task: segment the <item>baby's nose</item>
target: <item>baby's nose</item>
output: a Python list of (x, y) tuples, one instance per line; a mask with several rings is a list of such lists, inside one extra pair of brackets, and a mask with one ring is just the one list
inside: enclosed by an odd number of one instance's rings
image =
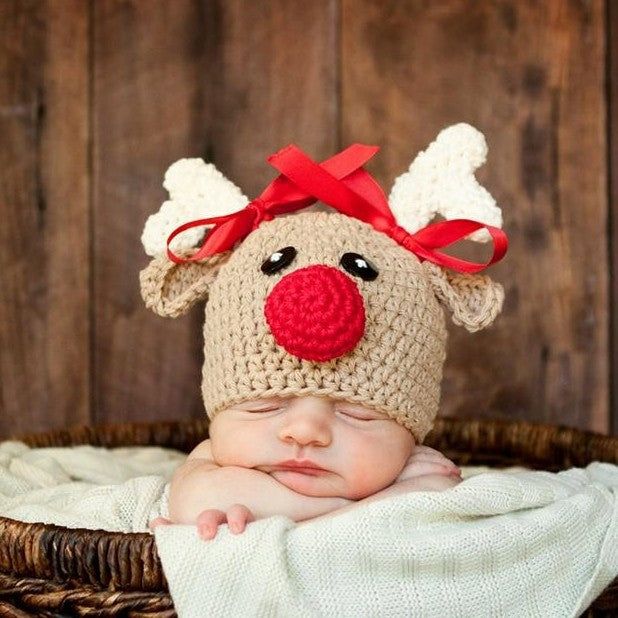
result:
[(308, 410), (296, 411), (292, 411), (288, 410), (285, 414), (279, 436), (284, 442), (293, 443), (303, 446), (315, 445), (316, 446), (328, 446), (332, 439), (331, 422), (328, 413), (318, 410), (312, 411)]

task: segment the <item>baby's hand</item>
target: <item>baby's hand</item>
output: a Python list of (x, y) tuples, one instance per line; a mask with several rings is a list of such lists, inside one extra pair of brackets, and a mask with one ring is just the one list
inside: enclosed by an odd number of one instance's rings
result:
[(461, 479), (461, 469), (441, 453), (430, 447), (421, 445), (415, 447), (413, 452), (395, 482), (399, 482), (423, 476), (441, 476), (459, 480)]
[(251, 511), (245, 506), (241, 504), (233, 504), (226, 512), (215, 509), (208, 509), (203, 511), (198, 515), (197, 522), (198, 535), (204, 540), (212, 540), (216, 535), (220, 524), (228, 523), (228, 528), (232, 534), (241, 534), (246, 529), (246, 524), (254, 521), (254, 517)]
[(151, 532), (154, 532), (155, 528), (159, 526), (166, 525), (170, 525), (174, 523), (168, 518), (162, 517), (157, 517), (149, 522), (148, 527)]
[[(238, 534), (244, 532), (247, 523), (254, 521), (254, 517), (250, 510), (245, 506), (240, 504), (235, 504), (229, 508), (227, 512), (215, 509), (208, 509), (201, 512), (198, 517), (196, 522), (198, 534), (203, 540), (211, 540), (216, 536), (219, 525), (227, 523), (231, 533)], [(149, 528), (152, 532), (157, 527), (163, 525), (170, 525), (174, 523), (171, 519), (159, 517), (149, 522)]]

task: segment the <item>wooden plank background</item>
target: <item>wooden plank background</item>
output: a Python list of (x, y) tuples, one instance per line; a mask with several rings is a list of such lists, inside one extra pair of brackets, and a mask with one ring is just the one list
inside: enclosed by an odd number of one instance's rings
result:
[(264, 157), (293, 140), (317, 159), (326, 157), (354, 140), (383, 146), (371, 170), (386, 189), (445, 125), (465, 120), (484, 131), (490, 146), (489, 161), (478, 175), (502, 205), (511, 246), (507, 259), (490, 271), (508, 290), (505, 310), (492, 329), (472, 336), (452, 327), (443, 391), (443, 414), (497, 416), (565, 424), (618, 435), (615, 358), (618, 340), (614, 323), (618, 293), (613, 275), (618, 263), (613, 247), (618, 186), (618, 10), (611, 0), (503, 0), (487, 2), (472, 0), (334, 0), (254, 2), (250, 0), (3, 0), (0, 13), (0, 436), (61, 427), (77, 423), (180, 418), (203, 414), (199, 391), (201, 356), (201, 307), (177, 321), (155, 317), (142, 306), (136, 276), (147, 260), (138, 241), (145, 218), (167, 197), (160, 184), (168, 164), (183, 156), (201, 156), (212, 161), (252, 197), (274, 176)]

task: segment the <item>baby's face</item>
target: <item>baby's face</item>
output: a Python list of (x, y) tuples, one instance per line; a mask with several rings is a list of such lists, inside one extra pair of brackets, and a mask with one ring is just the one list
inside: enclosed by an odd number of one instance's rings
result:
[(300, 494), (319, 497), (341, 497), (357, 500), (375, 493), (391, 484), (398, 476), (414, 449), (414, 438), (410, 432), (385, 415), (359, 405), (311, 396), (284, 399), (264, 399), (242, 402), (218, 413), (210, 424), (211, 447), (215, 462), (223, 467), (232, 465), (255, 469), (268, 473), (285, 486)]

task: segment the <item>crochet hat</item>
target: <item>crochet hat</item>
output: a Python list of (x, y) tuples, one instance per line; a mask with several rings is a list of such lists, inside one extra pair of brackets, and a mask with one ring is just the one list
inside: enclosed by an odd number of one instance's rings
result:
[[(197, 301), (206, 298), (202, 394), (210, 418), (235, 402), (264, 397), (313, 395), (359, 403), (386, 414), (410, 430), (421, 443), (437, 414), (446, 342), (444, 307), (451, 312), (454, 321), (472, 331), (489, 326), (502, 307), (503, 289), (487, 277), (475, 273), (485, 267), (444, 254), (438, 249), (472, 234), (494, 240), (494, 254), (488, 264), (500, 259), (506, 249), (506, 238), (499, 228), (500, 213), (490, 195), (476, 182), (473, 171), (485, 160), (484, 136), (468, 125), (457, 125), (444, 131), (396, 182), (388, 202), (373, 179), (361, 167), (377, 149), (356, 145), (318, 165), (292, 145), (268, 159), (282, 173), (255, 201), (249, 201), (212, 166), (195, 159), (179, 161), (168, 170), (165, 185), (172, 199), (147, 221), (142, 241), (154, 259), (140, 275), (145, 304), (161, 315), (175, 317), (186, 312)], [(297, 212), (319, 199), (339, 212)], [(446, 217), (454, 211), (465, 218), (426, 225), (436, 212)], [(190, 248), (203, 236), (204, 225), (213, 226), (200, 248)], [(220, 205), (230, 202), (236, 212), (223, 214)]]

